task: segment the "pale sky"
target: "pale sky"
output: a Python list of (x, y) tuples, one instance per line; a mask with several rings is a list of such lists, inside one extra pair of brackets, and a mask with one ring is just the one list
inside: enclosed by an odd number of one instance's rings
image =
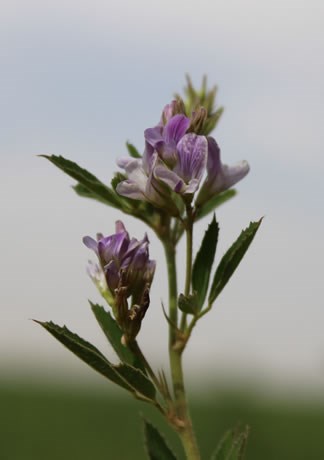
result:
[[(219, 85), (218, 102), (225, 107), (225, 113), (214, 135), (221, 147), (223, 162), (230, 164), (245, 158), (250, 163), (251, 173), (237, 186), (240, 195), (218, 212), (221, 233), (218, 258), (248, 223), (265, 215), (265, 219), (250, 251), (210, 314), (197, 327), (186, 355), (186, 369), (195, 375), (200, 368), (214, 376), (226, 373), (252, 374), (271, 382), (319, 387), (324, 383), (323, 195), (324, 93), (323, 89), (324, 7), (323, 1), (205, 1), (97, 1), (11, 2), (0, 6), (0, 124), (1, 251), (2, 259), (0, 301), (0, 367), (6, 371), (8, 363), (13, 360), (17, 371), (31, 364), (45, 374), (51, 367), (86, 376), (91, 372), (28, 319), (35, 318), (64, 324), (105, 351), (108, 347), (87, 305), (87, 299), (100, 300), (85, 272), (85, 265), (91, 255), (81, 242), (82, 236), (100, 231), (110, 235), (120, 214), (102, 205), (78, 198), (69, 187), (74, 182), (35, 155), (45, 153), (61, 154), (77, 162), (108, 182), (116, 169), (115, 159), (126, 154), (124, 143), (129, 140), (142, 150), (144, 129), (155, 124), (163, 107), (183, 86), (185, 72), (190, 73), (195, 83), (206, 73), (210, 83)], [(152, 257), (158, 260), (157, 279), (153, 285), (152, 302), (139, 339), (149, 356), (160, 365), (166, 362), (166, 329), (160, 306), (160, 298), (166, 299), (166, 282), (161, 247), (149, 231)], [(123, 219), (133, 235), (140, 238), (146, 230), (142, 224), (128, 216)], [(207, 218), (196, 229), (196, 246), (208, 223)]]

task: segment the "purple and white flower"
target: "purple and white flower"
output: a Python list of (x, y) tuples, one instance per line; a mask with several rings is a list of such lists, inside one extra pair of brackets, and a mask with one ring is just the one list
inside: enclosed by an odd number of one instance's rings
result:
[(188, 132), (188, 128), (192, 129), (190, 118), (181, 113), (174, 113), (176, 109), (176, 102), (174, 101), (164, 108), (161, 119), (157, 126), (145, 130), (144, 134), (145, 140), (145, 150), (142, 159), (127, 158), (119, 160), (118, 165), (125, 170), (127, 179), (119, 183), (116, 189), (119, 194), (126, 197), (139, 200), (145, 200), (158, 207), (165, 209), (172, 215), (176, 216), (180, 213), (171, 193), (176, 193), (190, 201), (198, 190), (205, 173), (206, 177), (198, 195), (196, 204), (201, 205), (215, 195), (231, 187), (248, 173), (249, 169), (247, 162), (243, 162), (231, 167), (222, 164), (220, 160), (220, 150), (214, 138)]
[(134, 159), (130, 158), (119, 160), (118, 165), (124, 169), (128, 179), (117, 185), (117, 192), (121, 195), (135, 199), (146, 200), (159, 207), (169, 210), (172, 215), (178, 215), (178, 210), (171, 197), (171, 192), (183, 195), (193, 194), (198, 188), (206, 167), (207, 160), (208, 146), (206, 137), (186, 132), (190, 124), (190, 119), (179, 113), (170, 117), (170, 110), (165, 110), (166, 125), (160, 124), (153, 128), (147, 129), (144, 134), (146, 142), (146, 148), (142, 159)]
[(101, 234), (97, 234), (97, 240), (87, 236), (83, 238), (84, 244), (95, 252), (99, 260), (100, 267), (91, 263), (88, 267), (88, 272), (94, 281), (100, 282), (101, 287), (103, 282), (101, 275), (103, 272), (110, 295), (112, 299), (115, 297), (116, 292), (119, 288), (123, 288), (126, 293), (126, 297), (132, 296), (133, 303), (139, 303), (145, 290), (151, 285), (155, 269), (155, 261), (149, 259), (149, 250), (148, 248), (149, 242), (146, 234), (141, 242), (134, 238), (130, 239), (129, 235), (121, 221), (116, 221), (116, 234), (105, 237)]

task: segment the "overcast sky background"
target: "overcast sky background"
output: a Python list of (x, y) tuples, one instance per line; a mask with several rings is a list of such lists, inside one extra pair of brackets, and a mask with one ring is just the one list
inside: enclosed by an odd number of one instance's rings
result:
[[(135, 1), (11, 1), (0, 6), (0, 130), (1, 282), (0, 299), (0, 370), (3, 376), (27, 372), (28, 366), (42, 375), (54, 375), (58, 369), (87, 379), (91, 372), (28, 318), (35, 318), (65, 324), (112, 356), (87, 304), (87, 299), (100, 300), (85, 272), (85, 264), (91, 255), (81, 242), (82, 236), (113, 232), (115, 220), (121, 217), (117, 212), (101, 205), (78, 198), (69, 187), (74, 183), (36, 154), (63, 154), (98, 175), (102, 180), (110, 181), (117, 157), (125, 155), (125, 141), (129, 140), (142, 150), (144, 129), (155, 124), (163, 107), (185, 84), (184, 74), (189, 72), (197, 86), (203, 74), (219, 86), (218, 103), (225, 106), (225, 112), (214, 134), (222, 149), (222, 162), (230, 164), (245, 158), (251, 164), (251, 173), (238, 186), (239, 196), (220, 210), (217, 215), (221, 228), (218, 258), (249, 221), (266, 216), (252, 247), (212, 312), (198, 325), (186, 354), (186, 370), (198, 379), (198, 369), (219, 380), (225, 375), (253, 376), (267, 383), (297, 388), (322, 388), (324, 381), (324, 285), (323, 281), (324, 111), (324, 4), (321, 0), (241, 1)], [(152, 302), (140, 335), (142, 347), (158, 365), (166, 365), (166, 328), (160, 306), (160, 298), (166, 299), (166, 278), (160, 245), (149, 231), (152, 257), (157, 259), (159, 265), (153, 289)], [(140, 238), (145, 230), (144, 225), (127, 216), (124, 220), (131, 234)], [(195, 248), (208, 223), (206, 218), (197, 228)]]

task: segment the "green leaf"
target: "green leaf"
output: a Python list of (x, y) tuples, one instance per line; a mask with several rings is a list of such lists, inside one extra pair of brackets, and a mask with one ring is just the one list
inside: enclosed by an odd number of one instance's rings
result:
[(204, 217), (221, 205), (228, 201), (235, 196), (236, 196), (237, 193), (235, 189), (230, 189), (215, 196), (209, 200), (203, 205), (202, 206), (197, 208), (196, 217), (196, 221)]
[(185, 294), (180, 294), (178, 300), (178, 305), (179, 309), (185, 313), (194, 315), (199, 311), (198, 306), (198, 301), (197, 294), (195, 291), (193, 294), (189, 294), (188, 296), (183, 295)]
[(155, 395), (155, 389), (152, 383), (141, 371), (126, 364), (115, 366), (107, 360), (105, 356), (94, 346), (70, 331), (65, 326), (61, 327), (51, 322), (45, 322), (35, 321), (43, 327), (59, 341), (64, 345), (72, 352), (91, 367), (114, 383), (133, 393), (137, 397), (141, 399), (154, 399)]
[(45, 158), (71, 177), (80, 183), (73, 189), (80, 195), (95, 198), (118, 209), (122, 209), (122, 202), (114, 191), (96, 178), (95, 176), (79, 166), (75, 163), (60, 156), (55, 156), (39, 155)]
[(107, 204), (110, 205), (111, 204), (107, 202), (107, 200), (94, 194), (90, 191), (83, 185), (79, 183), (75, 184), (77, 185), (72, 186), (73, 189), (77, 194), (78, 195), (85, 198), (93, 199), (97, 201), (107, 205)]
[(247, 425), (241, 432), (239, 429), (231, 430), (227, 431), (224, 436), (221, 440), (216, 450), (212, 456), (210, 460), (243, 460), (246, 448), (249, 432), (249, 428)]
[(159, 432), (151, 423), (144, 419), (144, 426), (145, 444), (147, 453), (149, 460), (177, 460), (176, 456), (169, 447), (166, 442), (163, 436)]
[(114, 368), (100, 351), (90, 343), (81, 338), (76, 334), (72, 333), (66, 326), (61, 327), (51, 322), (45, 322), (35, 321), (43, 327), (59, 341), (64, 345), (72, 352), (91, 367), (106, 377), (113, 382), (130, 391), (130, 386), (118, 374)]
[(138, 151), (135, 146), (128, 142), (127, 141), (126, 146), (127, 148), (130, 156), (136, 158), (141, 158), (142, 156)]
[(154, 385), (152, 383), (141, 370), (132, 366), (123, 363), (117, 366), (113, 366), (118, 373), (118, 375), (122, 377), (135, 391), (136, 389), (136, 394), (141, 394), (152, 401), (155, 400), (156, 392)]
[(108, 312), (101, 306), (97, 304), (90, 303), (91, 308), (99, 324), (108, 340), (117, 354), (121, 361), (140, 369), (145, 373), (145, 369), (143, 365), (132, 351), (126, 346), (121, 343), (121, 339), (123, 334), (120, 328), (109, 312)]
[(257, 222), (251, 222), (248, 228), (241, 232), (240, 236), (238, 238), (225, 254), (221, 260), (216, 270), (209, 295), (209, 304), (212, 304), (223, 289), (231, 277), (244, 256), (252, 241), (261, 223), (262, 219)]
[(192, 277), (192, 283), (193, 289), (197, 294), (198, 305), (201, 310), (204, 303), (207, 293), (211, 271), (215, 256), (218, 238), (219, 227), (214, 214), (212, 221), (209, 225), (207, 231), (206, 231), (200, 248), (198, 252), (193, 266)]

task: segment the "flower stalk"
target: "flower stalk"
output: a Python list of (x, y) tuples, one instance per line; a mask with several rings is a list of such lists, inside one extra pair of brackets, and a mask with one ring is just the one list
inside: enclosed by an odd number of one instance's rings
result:
[[(69, 350), (110, 381), (130, 393), (136, 398), (155, 406), (179, 435), (187, 460), (200, 460), (200, 454), (191, 419), (186, 392), (182, 359), (185, 347), (198, 320), (208, 312), (236, 269), (253, 239), (261, 221), (250, 223), (224, 255), (211, 278), (218, 239), (219, 226), (214, 215), (193, 262), (193, 234), (195, 221), (213, 211), (219, 205), (236, 194), (229, 189), (249, 173), (249, 165), (245, 160), (231, 166), (222, 163), (219, 146), (210, 133), (216, 125), (223, 109), (214, 107), (216, 87), (208, 91), (205, 78), (200, 92), (196, 90), (188, 77), (185, 102), (178, 97), (164, 108), (158, 124), (144, 131), (145, 147), (142, 156), (132, 144), (127, 144), (129, 157), (119, 159), (118, 164), (124, 171), (115, 175), (111, 181), (112, 189), (75, 163), (60, 156), (43, 156), (78, 182), (73, 189), (81, 196), (94, 199), (141, 220), (153, 230), (163, 246), (167, 265), (169, 310), (165, 315), (168, 322), (168, 346), (172, 391), (162, 369), (156, 374), (136, 341), (150, 303), (150, 291), (157, 263), (149, 258), (149, 242), (146, 232), (142, 240), (131, 238), (123, 223), (117, 220), (114, 233), (107, 236), (98, 233), (96, 239), (86, 236), (83, 243), (96, 254), (97, 261), (88, 263), (87, 272), (109, 308), (90, 302), (92, 310), (103, 332), (116, 353), (120, 363), (114, 364), (93, 345), (68, 329), (49, 322), (38, 322)], [(175, 459), (174, 455), (158, 431), (145, 421), (146, 446), (149, 458)], [(242, 460), (246, 434), (235, 437), (232, 444), (221, 445), (215, 460), (229, 457), (233, 460)], [(178, 295), (176, 249), (184, 232), (186, 236), (186, 261), (184, 290)]]

